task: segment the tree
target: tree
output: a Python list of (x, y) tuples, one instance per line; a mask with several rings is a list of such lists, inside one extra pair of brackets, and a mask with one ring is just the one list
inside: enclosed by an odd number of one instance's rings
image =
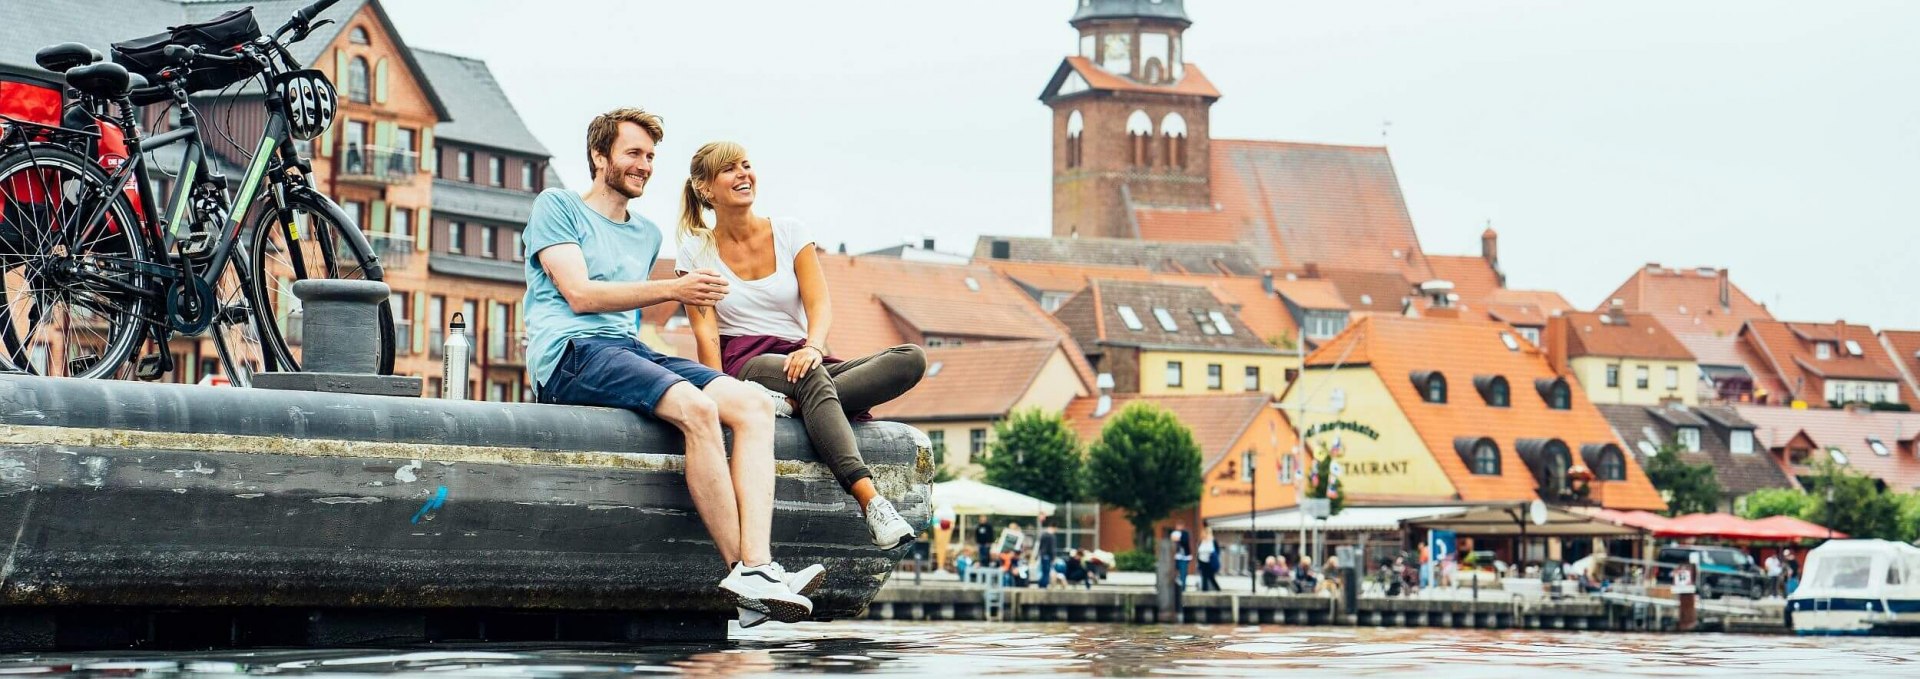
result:
[(1669, 506), (1667, 516), (1696, 513), (1710, 513), (1717, 510), (1723, 492), (1710, 464), (1690, 464), (1681, 459), (1679, 445), (1669, 444), (1661, 447), (1645, 466), (1645, 470), (1652, 484), (1661, 491)]
[[(1898, 523), (1902, 507), (1898, 497), (1884, 492), (1877, 480), (1822, 459), (1817, 468), (1818, 474), (1807, 479), (1807, 491), (1816, 504), (1813, 515), (1809, 520), (1856, 538), (1898, 539), (1904, 533)], [(1832, 489), (1832, 499), (1828, 500), (1828, 489)]]
[(1016, 412), (994, 426), (994, 442), (984, 463), (986, 483), (1052, 502), (1065, 502), (1080, 499), (1082, 491), (1083, 452), (1077, 436), (1061, 415), (1035, 408)]
[(1797, 489), (1779, 488), (1758, 489), (1745, 497), (1744, 506), (1741, 512), (1741, 517), (1749, 519), (1759, 519), (1775, 516), (1786, 516), (1809, 521), (1814, 515), (1816, 503), (1810, 495)]
[(1095, 499), (1122, 509), (1134, 527), (1136, 549), (1152, 549), (1152, 525), (1177, 510), (1198, 503), (1202, 490), (1202, 454), (1189, 429), (1171, 413), (1143, 402), (1136, 402), (1126, 407), (1105, 426), (1099, 439), (1091, 445), (1086, 467), (1087, 487)]

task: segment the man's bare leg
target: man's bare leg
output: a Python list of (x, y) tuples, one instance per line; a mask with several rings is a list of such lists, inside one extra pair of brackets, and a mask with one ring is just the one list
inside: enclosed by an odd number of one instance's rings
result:
[(667, 390), (656, 406), (654, 415), (679, 429), (685, 440), (686, 479), (696, 509), (722, 557), (728, 565), (741, 560), (741, 525), (734, 484), (730, 476), (718, 409), (713, 399), (687, 382), (679, 382)]
[(738, 547), (741, 560), (751, 567), (771, 562), (771, 523), (775, 485), (773, 445), (773, 403), (761, 389), (731, 378), (720, 378), (708, 383), (705, 393), (718, 409), (719, 421), (733, 432), (733, 444), (731, 466), (732, 494), (737, 504)]

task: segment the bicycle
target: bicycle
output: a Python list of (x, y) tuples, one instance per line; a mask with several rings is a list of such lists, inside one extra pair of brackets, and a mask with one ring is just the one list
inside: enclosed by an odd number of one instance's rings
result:
[[(291, 296), (291, 282), (311, 278), (384, 278), (367, 238), (337, 204), (310, 186), (311, 165), (293, 142), (317, 138), (332, 122), (338, 96), (322, 72), (302, 68), (286, 48), (332, 20), (311, 20), (338, 0), (319, 0), (299, 10), (273, 34), (260, 34), (248, 8), (156, 36), (114, 45), (114, 59), (145, 71), (137, 74), (76, 42), (52, 46), (37, 55), (43, 68), (63, 73), (83, 108), (124, 132), (129, 157), (109, 174), (87, 150), (100, 133), (7, 119), (8, 138), (0, 146), (0, 271), (4, 271), (6, 305), (0, 308), (0, 371), (88, 378), (125, 377), (128, 359), (150, 338), (159, 350), (133, 360), (133, 376), (153, 380), (173, 369), (171, 337), (210, 334), (232, 384), (248, 386), (255, 371), (299, 371), (298, 301)], [(234, 188), (209, 158), (191, 95), (251, 78), (263, 82), (268, 115), (243, 179)], [(164, 208), (154, 205), (154, 184), (146, 175), (147, 153), (174, 144), (186, 145), (170, 198)], [(149, 137), (141, 131), (138, 107), (164, 102), (178, 106), (179, 125)], [(379, 322), (380, 372), (392, 373), (394, 333), (389, 303), (382, 301)], [(209, 35), (239, 40), (236, 45), (200, 44)]]

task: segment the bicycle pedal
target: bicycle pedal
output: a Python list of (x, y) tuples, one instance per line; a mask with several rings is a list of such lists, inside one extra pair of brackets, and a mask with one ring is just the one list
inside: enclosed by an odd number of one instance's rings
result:
[(84, 354), (71, 357), (67, 360), (67, 365), (68, 375), (72, 375), (82, 373), (99, 360), (99, 356), (92, 354)]
[(212, 249), (215, 243), (214, 233), (205, 231), (195, 231), (188, 234), (187, 238), (179, 242), (179, 247), (182, 254), (191, 257), (199, 257), (208, 254)]
[(160, 379), (166, 371), (166, 367), (164, 363), (164, 356), (159, 354), (149, 354), (142, 356), (138, 359), (135, 374), (139, 380), (152, 382)]

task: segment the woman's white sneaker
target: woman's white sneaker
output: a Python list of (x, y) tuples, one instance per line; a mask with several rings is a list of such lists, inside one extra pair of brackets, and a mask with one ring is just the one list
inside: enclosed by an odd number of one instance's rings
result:
[(873, 537), (873, 543), (877, 546), (890, 549), (904, 546), (913, 540), (915, 531), (901, 516), (889, 500), (882, 496), (876, 496), (867, 504), (865, 517)]
[(789, 589), (786, 572), (778, 563), (769, 563), (761, 566), (749, 567), (742, 562), (737, 564), (719, 586), (734, 596), (738, 607), (750, 609), (764, 614), (778, 621), (790, 623), (807, 619), (811, 615), (812, 605), (808, 598)]

